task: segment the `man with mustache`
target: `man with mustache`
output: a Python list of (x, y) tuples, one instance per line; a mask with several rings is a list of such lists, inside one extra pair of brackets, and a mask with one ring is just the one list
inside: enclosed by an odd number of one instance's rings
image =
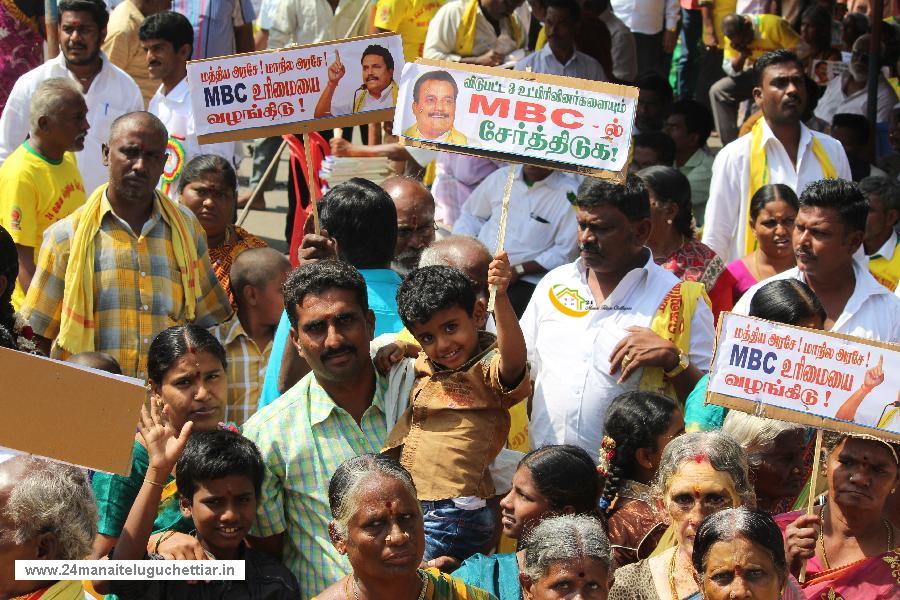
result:
[(434, 201), (430, 191), (420, 182), (412, 178), (404, 176), (393, 176), (384, 180), (380, 186), (392, 197), (397, 214), (397, 241), (391, 268), (402, 277), (417, 267), (423, 250), (434, 242), (436, 233)]
[[(847, 71), (829, 82), (814, 112), (817, 117), (830, 123), (836, 114), (845, 113), (867, 116), (868, 104), (868, 79), (870, 43), (870, 34), (861, 35), (853, 44), (851, 58)], [(882, 123), (889, 123), (891, 111), (898, 99), (891, 85), (879, 69), (877, 95), (876, 121)], [(883, 43), (877, 59), (881, 60), (885, 53)]]
[(149, 103), (148, 110), (162, 121), (169, 133), (166, 164), (159, 186), (160, 190), (174, 200), (178, 199), (178, 184), (183, 167), (193, 158), (201, 154), (217, 154), (233, 165), (235, 161), (235, 142), (222, 142), (211, 144), (200, 144), (197, 139), (186, 74), (186, 62), (192, 57), (194, 38), (192, 25), (184, 15), (166, 10), (147, 17), (140, 26), (138, 35), (144, 56), (145, 66), (153, 80), (161, 83)]
[(129, 112), (143, 110), (144, 102), (139, 88), (129, 75), (111, 63), (100, 48), (105, 38), (109, 15), (103, 0), (64, 0), (59, 3), (59, 19), (58, 32), (61, 53), (56, 57), (23, 75), (14, 85), (0, 120), (0, 162), (4, 161), (29, 135), (29, 106), (30, 100), (40, 82), (53, 77), (68, 77), (81, 86), (89, 112), (90, 129), (85, 139), (84, 148), (75, 153), (86, 193), (91, 192), (107, 180), (107, 172), (102, 162), (101, 147), (108, 139), (111, 123), (118, 117)]
[(145, 102), (149, 102), (158, 87), (148, 72), (144, 52), (139, 40), (139, 29), (145, 18), (163, 11), (170, 10), (172, 0), (125, 0), (111, 10), (108, 31), (103, 47), (111, 62), (129, 74), (139, 86)]
[(795, 49), (802, 40), (783, 17), (772, 14), (729, 14), (722, 20), (724, 38), (724, 56), (722, 67), (726, 75), (712, 86), (709, 91), (710, 104), (714, 114), (717, 130), (724, 145), (738, 138), (738, 107), (740, 103), (753, 97), (753, 92), (756, 82), (755, 61), (766, 52), (779, 49)]
[(852, 180), (849, 163), (841, 143), (829, 136), (810, 130), (802, 121), (807, 101), (807, 85), (802, 64), (796, 54), (787, 50), (777, 50), (761, 55), (754, 64), (755, 83), (753, 98), (762, 115), (749, 134), (739, 138), (726, 146), (718, 153), (713, 164), (709, 201), (706, 207), (702, 242), (709, 246), (727, 263), (754, 252), (756, 241), (750, 226), (749, 211), (750, 198), (764, 184), (786, 184), (799, 194), (810, 183), (825, 177)]
[(651, 229), (649, 194), (638, 176), (629, 175), (624, 185), (587, 177), (574, 197), (580, 254), (576, 261), (552, 270), (541, 279), (521, 320), (535, 383), (530, 428), (532, 448), (548, 444), (575, 444), (595, 455), (600, 447), (606, 411), (613, 398), (625, 392), (637, 389), (662, 393), (674, 399), (685, 399), (709, 366), (714, 338), (712, 312), (701, 283), (680, 281), (671, 273), (656, 264), (646, 243)]
[(346, 67), (341, 63), (339, 51), (335, 50), (333, 60), (328, 69), (328, 80), (315, 108), (314, 117), (319, 118), (344, 115), (374, 110), (393, 108), (396, 103), (398, 87), (393, 78), (394, 70), (394, 60), (388, 49), (373, 43), (364, 50), (361, 58), (362, 72), (362, 84), (351, 94), (344, 92), (345, 99), (334, 101), (334, 95), (341, 80), (346, 73)]
[(794, 278), (806, 282), (816, 294), (826, 311), (825, 329), (831, 331), (884, 342), (895, 342), (900, 339), (900, 300), (870, 274), (866, 265), (853, 258), (864, 239), (868, 208), (868, 202), (855, 183), (842, 180), (821, 180), (810, 184), (801, 195), (792, 240), (797, 266), (759, 283), (749, 289), (733, 308), (735, 313), (748, 314), (751, 301), (759, 288), (772, 280)]
[(454, 128), (456, 101), (458, 94), (458, 85), (450, 73), (443, 71), (431, 71), (421, 75), (414, 85), (412, 109), (417, 124), (404, 131), (404, 136), (442, 143), (462, 145), (468, 144), (466, 136)]
[(46, 230), (35, 274), (20, 312), (33, 326), (37, 346), (45, 353), (62, 360), (81, 352), (97, 351), (109, 354), (118, 362), (124, 375), (146, 379), (146, 354), (155, 335), (174, 324), (192, 322), (207, 328), (230, 317), (232, 307), (209, 262), (204, 231), (190, 209), (176, 204), (155, 190), (165, 162), (167, 132), (161, 121), (149, 113), (139, 112), (124, 115), (112, 123), (108, 144), (103, 145), (103, 162), (108, 168), (110, 182), (94, 191), (83, 206)]
[(87, 117), (88, 110), (79, 86), (68, 78), (52, 78), (40, 83), (31, 99), (30, 121), (31, 129), (30, 138), (21, 144), (0, 167), (0, 225), (7, 229), (15, 242), (18, 251), (19, 273), (12, 299), (14, 310), (20, 308), (35, 272), (35, 264), (45, 231), (52, 224), (70, 214), (85, 202), (85, 191), (73, 152), (81, 151), (89, 128)]

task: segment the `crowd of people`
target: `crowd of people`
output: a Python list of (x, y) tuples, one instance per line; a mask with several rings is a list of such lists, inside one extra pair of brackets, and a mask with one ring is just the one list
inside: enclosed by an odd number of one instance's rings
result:
[[(891, 344), (900, 343), (900, 102), (900, 22), (875, 20), (868, 3), (823, 1), (636, 0), (327, 0), (60, 0), (57, 32), (47, 37), (42, 2), (1, 0), (0, 19), (0, 346), (139, 379), (148, 389), (131, 447), (108, 449), (132, 457), (129, 476), (93, 471), (0, 448), (0, 598), (236, 598), (498, 600), (579, 598), (653, 600), (896, 598), (900, 592), (900, 446), (875, 436), (831, 432), (818, 456), (811, 428), (705, 404), (717, 325), (723, 311)], [(326, 189), (293, 257), (235, 223), (238, 207), (265, 208), (266, 173), (281, 140), (199, 144), (195, 131), (185, 63), (190, 60), (332, 40), (380, 31), (401, 33), (406, 61), (421, 57), (631, 85), (639, 89), (629, 173), (621, 183), (530, 164), (519, 165), (401, 145), (388, 122), (325, 137), (335, 157), (387, 157), (395, 173), (379, 184), (358, 177)], [(244, 581), (15, 580), (15, 560), (245, 560)], [(309, 201), (306, 182), (296, 180), (290, 218)], [(891, 404), (875, 427), (899, 430), (900, 410)], [(882, 363), (866, 370), (866, 391), (885, 383)], [(876, 121), (870, 123), (867, 88), (876, 73)], [(240, 161), (248, 160), (249, 188), (239, 187)], [(501, 202), (507, 180), (513, 187), (507, 215)], [(4, 399), (5, 418), (14, 418), (16, 398)], [(505, 251), (493, 250), (505, 222)]]

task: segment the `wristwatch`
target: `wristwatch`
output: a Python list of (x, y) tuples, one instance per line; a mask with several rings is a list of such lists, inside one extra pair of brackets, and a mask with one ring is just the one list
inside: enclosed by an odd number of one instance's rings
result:
[(524, 275), (525, 273), (525, 269), (523, 264), (518, 264), (513, 266), (514, 271), (520, 276)]
[(690, 365), (688, 356), (681, 349), (677, 349), (678, 353), (678, 364), (673, 369), (664, 372), (665, 378), (671, 379), (679, 375), (687, 369)]

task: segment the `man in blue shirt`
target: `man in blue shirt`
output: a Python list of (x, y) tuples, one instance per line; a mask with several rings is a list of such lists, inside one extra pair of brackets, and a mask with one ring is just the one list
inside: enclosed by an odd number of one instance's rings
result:
[[(369, 307), (375, 314), (375, 336), (398, 332), (404, 328), (397, 311), (396, 293), (402, 279), (390, 268), (394, 256), (397, 234), (397, 213), (392, 199), (383, 189), (369, 180), (354, 178), (329, 190), (319, 203), (321, 236), (307, 231), (300, 248), (300, 264), (322, 258), (335, 256), (357, 268), (366, 281)], [(284, 312), (275, 335), (259, 405), (259, 409), (275, 400), (308, 372), (309, 368), (288, 341), (290, 324)], [(311, 226), (311, 218), (306, 225)]]

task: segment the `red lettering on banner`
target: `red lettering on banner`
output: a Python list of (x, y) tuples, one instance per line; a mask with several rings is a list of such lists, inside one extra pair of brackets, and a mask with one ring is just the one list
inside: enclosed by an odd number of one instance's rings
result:
[[(584, 123), (577, 120), (583, 118), (583, 114), (576, 110), (572, 109), (556, 109), (551, 114), (551, 121), (558, 126), (563, 128), (576, 129), (582, 127)], [(565, 115), (573, 117), (573, 120), (564, 120)]]
[(480, 113), (489, 116), (498, 116), (501, 118), (508, 118), (510, 99), (500, 98), (494, 98), (489, 104), (486, 96), (479, 94), (472, 94), (470, 102), (469, 113), (474, 114)]
[(514, 118), (519, 121), (538, 123), (542, 123), (546, 121), (545, 112), (545, 107), (539, 104), (527, 102), (517, 102), (515, 109)]

